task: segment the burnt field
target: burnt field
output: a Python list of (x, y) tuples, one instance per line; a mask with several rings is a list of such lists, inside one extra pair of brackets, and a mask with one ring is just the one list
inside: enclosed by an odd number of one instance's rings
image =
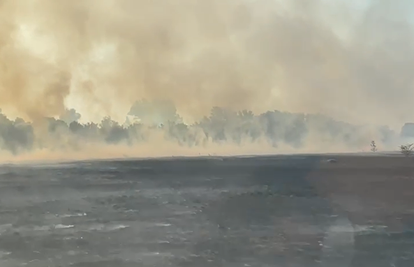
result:
[[(236, 158), (179, 158), (148, 160), (96, 161), (46, 165), (0, 166), (0, 266), (73, 266), (77, 267), (182, 266), (200, 267), (209, 266), (266, 266), (297, 267), (328, 266), (332, 267), (383, 266), (414, 266), (414, 159), (397, 156), (287, 156)], [(326, 162), (330, 158), (336, 158), (336, 163)]]

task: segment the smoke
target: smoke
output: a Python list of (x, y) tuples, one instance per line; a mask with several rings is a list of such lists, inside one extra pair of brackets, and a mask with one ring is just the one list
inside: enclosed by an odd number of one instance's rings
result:
[(394, 146), (398, 136), (390, 128), (361, 125), (354, 125), (334, 120), (324, 115), (280, 112), (276, 110), (258, 114), (248, 110), (235, 112), (227, 108), (214, 107), (208, 116), (192, 124), (185, 124), (171, 102), (159, 101), (152, 102), (144, 100), (136, 102), (130, 109), (125, 123), (121, 124), (108, 117), (103, 118), (99, 123), (80, 123), (81, 114), (72, 109), (66, 111), (57, 119), (47, 116), (33, 125), (19, 118), (12, 120), (0, 113), (0, 160), (53, 160), (123, 157), (193, 156), (208, 155), (259, 154), (310, 152), (368, 151), (370, 142), (374, 139), (382, 150)]
[[(3, 139), (16, 138), (13, 142), (5, 141), (4, 149), (17, 153), (30, 149), (62, 149), (61, 146), (82, 147), (81, 140), (93, 138), (109, 143), (117, 143), (120, 138), (128, 145), (149, 135), (164, 139), (164, 134), (147, 134), (159, 130), (147, 129), (148, 122), (172, 114), (167, 121), (174, 121), (174, 126), (164, 125), (164, 131), (179, 144), (194, 146), (210, 142), (223, 144), (231, 139), (237, 144), (253, 143), (260, 139), (266, 145), (254, 147), (266, 150), (268, 142), (295, 148), (327, 149), (325, 143), (338, 139), (345, 149), (355, 148), (358, 139), (371, 139), (387, 130), (357, 130), (349, 125), (327, 127), (333, 123), (326, 119), (324, 123), (303, 123), (302, 114), (320, 114), (353, 124), (390, 125), (393, 130), (411, 120), (414, 77), (410, 71), (414, 66), (413, 25), (411, 20), (414, 2), (407, 0), (396, 1), (384, 0), (373, 1), (281, 0), (180, 0), (174, 1), (152, 0), (104, 0), (100, 1), (30, 0), (26, 1), (0, 0), (0, 106), (11, 118), (20, 117), (32, 123), (24, 123), (22, 119), (8, 121)], [(140, 124), (134, 123), (126, 128), (116, 123), (124, 120), (131, 106), (139, 99), (159, 101), (157, 111), (149, 111), (149, 107), (130, 111), (140, 118)], [(234, 115), (241, 110), (250, 110), (256, 114), (249, 120), (241, 115)], [(241, 128), (248, 127), (247, 134), (232, 136)], [(213, 113), (222, 112), (227, 114), (209, 116), (211, 109)], [(61, 120), (50, 119), (46, 124), (44, 118), (56, 118), (60, 116)], [(335, 129), (335, 133), (327, 133), (326, 128)], [(72, 107), (79, 112), (66, 113)], [(226, 129), (224, 133), (219, 126), (224, 124)], [(215, 117), (225, 118), (225, 123)], [(278, 121), (277, 126), (270, 122)]]

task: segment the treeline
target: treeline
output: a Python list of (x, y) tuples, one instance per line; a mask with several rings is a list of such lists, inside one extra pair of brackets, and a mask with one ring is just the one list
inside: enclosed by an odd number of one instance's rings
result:
[[(0, 148), (16, 154), (38, 148), (58, 149), (71, 147), (79, 150), (85, 142), (101, 142), (114, 145), (119, 144), (133, 145), (148, 141), (153, 135), (157, 134), (167, 141), (190, 147), (205, 146), (212, 142), (217, 144), (230, 143), (237, 145), (265, 140), (269, 145), (276, 148), (281, 144), (288, 145), (293, 148), (300, 149), (313, 141), (327, 146), (341, 144), (352, 149), (357, 149), (368, 144), (372, 139), (372, 127), (351, 124), (338, 121), (323, 115), (291, 113), (274, 110), (257, 115), (248, 110), (234, 111), (225, 108), (213, 107), (209, 115), (190, 125), (184, 123), (172, 104), (164, 103), (153, 103), (146, 101), (139, 101), (132, 106), (125, 123), (121, 124), (108, 117), (103, 118), (101, 122), (97, 123), (92, 122), (84, 124), (78, 122), (82, 115), (73, 110), (69, 110), (59, 118), (44, 118), (45, 126), (39, 129), (21, 119), (11, 120), (0, 112)], [(387, 143), (397, 135), (387, 127), (374, 127), (377, 143)]]

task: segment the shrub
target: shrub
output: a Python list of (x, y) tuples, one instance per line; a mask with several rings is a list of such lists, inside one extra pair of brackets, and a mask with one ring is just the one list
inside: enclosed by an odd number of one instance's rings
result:
[(413, 144), (402, 145), (400, 146), (400, 150), (402, 154), (406, 156), (410, 156), (412, 153), (414, 148), (414, 144), (412, 143)]

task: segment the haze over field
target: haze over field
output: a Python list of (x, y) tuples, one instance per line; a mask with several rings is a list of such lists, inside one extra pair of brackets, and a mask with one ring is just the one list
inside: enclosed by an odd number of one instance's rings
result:
[[(21, 157), (49, 158), (81, 154), (85, 157), (110, 156), (180, 155), (253, 153), (351, 151), (367, 150), (371, 140), (376, 140), (382, 149), (394, 148), (399, 141), (396, 136), (404, 122), (411, 121), (414, 108), (412, 104), (414, 79), (410, 71), (414, 65), (413, 26), (411, 20), (414, 2), (406, 0), (350, 1), (304, 0), (276, 1), (221, 0), (201, 1), (122, 0), (82, 1), (48, 0), (29, 1), (1, 0), (0, 6), (0, 107), (9, 118), (2, 117), (0, 126), (1, 148)], [(121, 127), (129, 112), (129, 123)]]

